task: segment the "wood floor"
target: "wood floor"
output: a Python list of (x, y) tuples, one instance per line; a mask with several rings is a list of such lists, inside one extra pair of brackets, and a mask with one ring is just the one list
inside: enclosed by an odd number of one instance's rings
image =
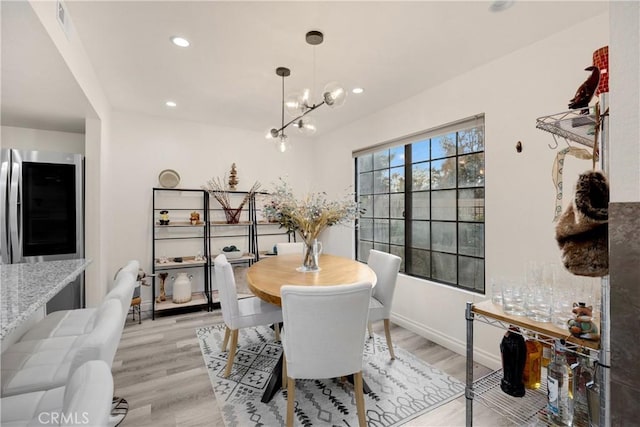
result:
[[(195, 333), (195, 328), (222, 322), (221, 314), (218, 310), (211, 312), (202, 311), (158, 317), (153, 321), (143, 313), (143, 320), (141, 325), (128, 318), (112, 368), (116, 395), (126, 398), (131, 409), (121, 426), (224, 426), (203, 360)], [(463, 381), (465, 377), (465, 358), (395, 324), (391, 332), (394, 343), (434, 366)], [(465, 426), (465, 398), (463, 396), (409, 422), (406, 426)], [(478, 403), (474, 403), (474, 426), (507, 426), (512, 425), (497, 414)], [(477, 363), (474, 369), (475, 377), (481, 377), (490, 371)], [(374, 325), (374, 333), (383, 334), (382, 321)]]

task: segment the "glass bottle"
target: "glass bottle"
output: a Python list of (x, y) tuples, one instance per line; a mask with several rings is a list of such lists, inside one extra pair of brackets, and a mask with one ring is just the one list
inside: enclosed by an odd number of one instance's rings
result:
[(525, 341), (526, 347), (526, 357), (525, 366), (523, 372), (523, 381), (526, 388), (531, 389), (538, 389), (541, 385), (541, 368), (542, 348), (542, 344), (535, 340), (530, 339)]
[(547, 341), (551, 340), (549, 336), (540, 335), (539, 338), (546, 341), (542, 341), (542, 350), (541, 365), (546, 368), (551, 362), (554, 356), (554, 352), (553, 348)]
[(501, 381), (501, 388), (503, 392), (515, 397), (521, 397), (525, 395), (525, 390), (523, 380), (523, 373), (526, 357), (526, 347), (523, 336), (519, 332), (518, 328), (511, 325), (502, 340), (500, 346), (503, 371), (503, 377)]
[(578, 359), (576, 363), (572, 365), (573, 377), (573, 426), (580, 427), (588, 427), (589, 425), (588, 403), (587, 390), (587, 384), (593, 380), (593, 369), (589, 363), (588, 355), (581, 355)]
[(547, 386), (548, 401), (547, 410), (549, 419), (552, 424), (564, 426), (572, 426), (572, 411), (571, 402), (569, 394), (569, 369), (565, 355), (565, 340), (560, 340), (555, 342), (555, 355), (553, 360), (547, 368)]

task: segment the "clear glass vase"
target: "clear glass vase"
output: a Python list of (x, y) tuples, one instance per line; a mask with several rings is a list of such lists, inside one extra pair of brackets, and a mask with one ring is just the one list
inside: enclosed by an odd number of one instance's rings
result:
[(322, 253), (322, 243), (315, 239), (309, 239), (309, 241), (305, 241), (305, 247), (304, 252), (303, 265), (296, 270), (304, 272), (313, 272), (318, 271), (321, 269), (318, 264), (319, 255)]

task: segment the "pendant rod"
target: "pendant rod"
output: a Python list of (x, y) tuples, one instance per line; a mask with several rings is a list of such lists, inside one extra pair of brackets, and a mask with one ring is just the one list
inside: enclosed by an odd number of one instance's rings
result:
[[(302, 118), (319, 107), (325, 104), (325, 101), (320, 102), (322, 103), (316, 104), (315, 104), (307, 109), (305, 112), (293, 119), (285, 124), (283, 124), (281, 128), (276, 130), (277, 132), (278, 133), (283, 132), (288, 126)], [(284, 107), (284, 102), (283, 105)]]

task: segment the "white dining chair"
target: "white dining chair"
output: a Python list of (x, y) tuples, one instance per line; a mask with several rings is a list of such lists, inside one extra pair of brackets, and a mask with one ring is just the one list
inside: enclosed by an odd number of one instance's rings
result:
[(373, 337), (371, 323), (384, 319), (384, 325), (386, 340), (388, 346), (391, 359), (395, 359), (395, 354), (393, 348), (390, 331), (390, 318), (391, 308), (399, 270), (401, 262), (401, 257), (373, 249), (369, 251), (368, 266), (376, 273), (377, 281), (370, 301), (369, 310), (369, 318), (368, 329), (370, 338)]
[(354, 378), (354, 388), (359, 425), (365, 427), (366, 421), (362, 374), (363, 353), (369, 303), (372, 287), (371, 283), (360, 283), (356, 284), (328, 286), (302, 286), (286, 285), (281, 288), (281, 296), (284, 326), (282, 333), (282, 342), (284, 353), (283, 376), (287, 381), (287, 426), (293, 426), (293, 413), (295, 397), (295, 379), (311, 379), (340, 377), (353, 374)]
[(2, 408), (1, 417), (1, 425), (9, 427), (14, 426), (51, 425), (60, 426), (83, 425), (98, 427), (108, 427), (113, 390), (113, 378), (109, 367), (104, 361), (95, 360), (84, 363), (72, 373), (67, 383), (63, 386), (44, 391), (31, 392), (2, 398), (0, 404)]
[(276, 244), (277, 255), (297, 254), (303, 255), (304, 246), (304, 242), (282, 242)]
[(222, 346), (224, 352), (231, 337), (231, 343), (224, 377), (228, 377), (231, 372), (237, 348), (238, 334), (238, 329), (275, 324), (276, 340), (279, 340), (279, 325), (282, 321), (282, 311), (280, 307), (266, 302), (256, 297), (238, 299), (234, 274), (231, 264), (227, 260), (224, 254), (220, 254), (214, 259), (215, 276), (219, 295), (222, 314), (225, 325), (225, 334)]

